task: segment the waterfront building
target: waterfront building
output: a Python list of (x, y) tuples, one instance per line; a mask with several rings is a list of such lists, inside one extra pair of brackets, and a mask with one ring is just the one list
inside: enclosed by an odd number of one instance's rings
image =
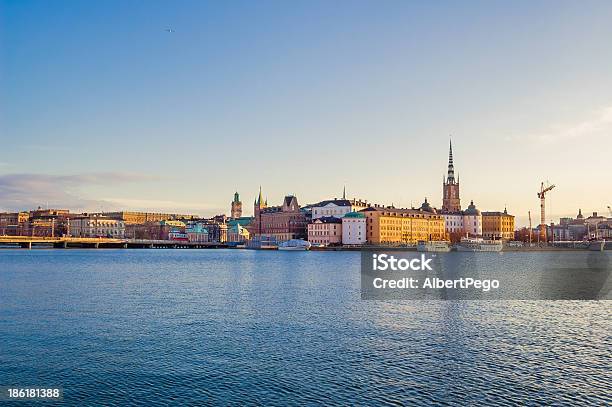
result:
[(342, 222), (342, 245), (361, 245), (366, 243), (366, 218), (364, 212), (348, 212), (341, 218)]
[(295, 196), (291, 195), (286, 195), (281, 206), (268, 206), (266, 201), (263, 200), (262, 193), (260, 188), (259, 196), (256, 200), (254, 206), (254, 220), (250, 232), (252, 236), (261, 236), (272, 237), (280, 242), (292, 239), (303, 239), (307, 237), (307, 217), (305, 211), (302, 211)]
[(419, 209), (421, 211), (441, 215), (444, 220), (444, 226), (446, 238), (452, 242), (458, 242), (463, 237), (467, 235), (479, 236), (475, 233), (479, 233), (479, 226), (482, 222), (479, 215), (479, 211), (474, 206), (472, 201), (472, 207), (467, 208), (466, 211), (455, 211), (451, 212), (442, 210), (439, 211), (431, 206), (426, 197), (425, 200)]
[[(125, 224), (126, 231), (125, 236), (129, 239), (160, 240), (170, 240), (171, 238), (184, 237), (191, 241), (201, 242), (218, 241), (219, 236), (223, 236), (223, 233), (211, 226), (209, 220), (190, 220), (185, 222), (176, 220), (166, 220), (168, 221), (151, 222), (147, 222), (143, 224)], [(214, 230), (215, 234), (210, 233), (210, 229)], [(185, 234), (185, 236), (180, 236), (180, 234)]]
[(29, 233), (29, 212), (14, 212), (12, 213), (0, 213), (0, 235), (21, 236), (27, 236)]
[(331, 200), (326, 200), (313, 205), (308, 205), (311, 212), (312, 220), (323, 217), (332, 217), (341, 218), (346, 214), (350, 212), (355, 212), (364, 209), (368, 206), (367, 202), (354, 199), (346, 199), (346, 190), (344, 190), (342, 199), (335, 198)]
[(481, 211), (477, 209), (472, 199), (467, 209), (463, 213), (463, 222), (464, 228), (463, 233), (470, 237), (481, 237), (483, 232), (482, 229), (482, 216)]
[(116, 212), (106, 212), (101, 215), (124, 221), (126, 225), (135, 224), (144, 224), (148, 222), (158, 222), (170, 220), (186, 220), (197, 219), (196, 215), (173, 214), (165, 213), (139, 212), (125, 211), (120, 211)]
[(100, 237), (121, 239), (125, 238), (125, 223), (122, 221), (108, 217), (84, 214), (86, 215), (77, 217), (70, 220), (69, 227), (69, 235), (73, 237), (96, 238)]
[(592, 226), (595, 226), (599, 224), (604, 223), (608, 220), (605, 216), (598, 215), (598, 213), (596, 212), (592, 212), (592, 215), (584, 219), (585, 224)]
[(315, 219), (307, 225), (308, 235), (308, 241), (312, 243), (325, 246), (332, 245), (338, 245), (342, 243), (342, 219), (331, 216), (327, 216), (325, 217), (320, 217)]
[(53, 218), (31, 218), (29, 222), (28, 229), (30, 236), (43, 237), (52, 237), (56, 236), (55, 230), (56, 232), (55, 219)]
[(185, 231), (187, 238), (189, 242), (201, 243), (205, 243), (209, 241), (209, 235), (208, 231), (205, 226), (205, 225), (199, 222), (188, 222)]
[(464, 234), (464, 222), (463, 224), (464, 217), (463, 212), (440, 212), (445, 221), (445, 229), (447, 233), (451, 236), (460, 236)]
[(154, 240), (187, 240), (187, 237), (185, 233), (186, 228), (186, 224), (184, 222), (176, 220), (165, 220), (159, 222), (159, 231), (156, 237), (154, 235)]
[(242, 226), (238, 223), (234, 223), (230, 228), (228, 225), (227, 236), (227, 242), (234, 243), (244, 243), (250, 239), (250, 233), (247, 228)]
[(488, 212), (486, 211), (481, 213), (482, 217), (482, 236), (486, 239), (493, 239), (514, 240), (514, 231), (515, 223), (514, 216), (507, 213), (506, 207), (503, 212)]
[(47, 237), (54, 237), (69, 234), (70, 223), (71, 219), (80, 215), (72, 214), (66, 209), (43, 209), (39, 207), (35, 210), (29, 212), (28, 231), (30, 236)]
[(572, 220), (567, 223), (567, 227), (570, 240), (581, 240), (585, 238), (587, 234), (587, 226), (583, 215), (580, 208), (576, 217), (576, 218)]
[(362, 211), (366, 217), (366, 227), (367, 231), (366, 238), (367, 242), (371, 244), (415, 244), (420, 240), (444, 240), (446, 237), (445, 230), (444, 219), (440, 214), (413, 209), (400, 209), (389, 206), (385, 207), (376, 205), (367, 208)]
[(602, 223), (598, 225), (597, 232), (597, 238), (609, 240), (612, 239), (612, 221), (608, 220), (607, 222)]
[(610, 232), (612, 225), (612, 220), (598, 214), (594, 211), (592, 215), (584, 219), (584, 223), (586, 230), (585, 238), (586, 237), (590, 239), (598, 238), (598, 239), (610, 237)]
[(592, 226), (587, 223), (580, 209), (579, 208), (576, 218), (562, 218), (558, 225), (549, 226), (547, 232), (550, 234), (553, 241), (566, 240), (582, 240), (588, 236)]
[(158, 236), (159, 222), (147, 222), (142, 224), (133, 224), (125, 223), (125, 237), (129, 239), (153, 239), (153, 235)]
[(561, 223), (559, 224), (553, 224), (548, 228), (547, 235), (551, 237), (552, 241), (566, 241), (573, 240), (568, 224)]
[(233, 202), (232, 200), (231, 206), (230, 218), (235, 219), (242, 217), (242, 203), (240, 200), (238, 192), (235, 192)]
[(598, 215), (597, 212), (593, 212), (591, 216), (585, 218), (580, 208), (575, 218), (566, 217), (559, 220), (559, 224), (555, 224), (547, 225), (547, 234), (552, 241), (567, 240), (571, 240), (578, 241), (586, 239), (601, 238), (609, 238), (609, 229), (612, 224), (612, 220), (606, 217)]
[(218, 242), (222, 243), (227, 241), (228, 237), (228, 226), (225, 220), (225, 217), (217, 216), (210, 219), (205, 219), (200, 221), (205, 228), (207, 229), (208, 233), (208, 238), (210, 242)]
[(460, 191), (459, 176), (455, 180), (452, 146), (452, 140), (449, 143), (449, 158), (446, 179), (443, 178), (443, 198), (442, 211), (447, 212), (457, 212), (461, 211), (460, 198)]
[[(547, 229), (547, 234), (551, 239), (553, 241), (563, 241), (576, 240), (574, 236), (574, 232), (578, 229), (584, 229), (584, 222), (580, 209), (577, 218), (575, 219), (571, 217), (564, 217), (560, 218), (558, 224), (551, 223), (551, 224)], [(584, 235), (585, 231), (578, 234)]]
[(175, 220), (166, 220), (162, 221), (156, 221), (146, 222), (142, 224), (125, 224), (126, 230), (126, 238), (133, 239), (158, 240), (169, 240), (172, 235), (181, 233), (185, 233), (186, 225), (184, 222)]

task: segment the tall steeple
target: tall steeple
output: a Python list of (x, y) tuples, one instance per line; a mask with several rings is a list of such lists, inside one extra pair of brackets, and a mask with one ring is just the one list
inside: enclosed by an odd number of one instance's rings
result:
[(448, 167), (446, 179), (443, 178), (443, 199), (442, 210), (446, 212), (457, 212), (461, 211), (459, 185), (459, 178), (455, 179), (454, 164), (452, 146), (452, 140), (449, 138), (449, 150)]
[(258, 196), (254, 204), (254, 220), (253, 224), (255, 225), (255, 234), (261, 234), (262, 227), (261, 220), (261, 213), (267, 206), (267, 202), (268, 201), (264, 202), (261, 185), (260, 187)]
[(452, 140), (449, 139), (449, 158), (448, 162), (447, 183), (450, 184), (455, 184), (454, 171), (453, 155), (452, 148)]
[(262, 209), (267, 207), (267, 201), (268, 200), (264, 201), (261, 185), (260, 187), (258, 196), (256, 199), (254, 205), (256, 209)]
[(342, 199), (345, 200), (346, 200), (346, 188), (344, 185)]

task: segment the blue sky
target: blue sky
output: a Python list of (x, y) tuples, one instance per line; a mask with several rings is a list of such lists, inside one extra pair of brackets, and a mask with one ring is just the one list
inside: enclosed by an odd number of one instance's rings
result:
[(612, 122), (612, 2), (509, 2), (307, 1), (285, 2), (119, 1), (0, 1), (0, 209), (49, 205), (91, 210), (122, 208), (190, 212), (208, 215), (227, 210), (234, 191), (238, 189), (249, 212), (260, 184), (271, 204), (280, 203), (285, 194), (294, 193), (303, 204), (340, 195), (345, 184), (349, 195), (395, 206), (419, 205), (426, 195), (434, 206), (441, 206), (441, 179), (446, 167), (448, 136), (452, 134), (464, 206), (473, 198), (480, 209), (499, 210), (505, 206), (521, 220), (538, 210), (536, 191), (542, 179), (558, 184), (550, 197), (549, 213), (556, 216), (595, 211), (603, 212), (612, 203), (610, 174)]

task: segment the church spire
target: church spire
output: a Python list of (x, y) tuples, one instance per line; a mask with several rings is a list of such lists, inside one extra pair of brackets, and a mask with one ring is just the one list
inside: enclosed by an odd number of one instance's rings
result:
[(259, 189), (259, 194), (257, 199), (256, 201), (256, 205), (260, 207), (261, 209), (263, 202), (262, 190), (261, 185)]
[(346, 200), (346, 186), (344, 186), (343, 191), (342, 199), (345, 200)]
[(451, 184), (455, 184), (454, 171), (453, 155), (452, 150), (452, 139), (449, 139), (449, 155), (448, 168), (447, 179), (447, 183)]
[(443, 177), (443, 199), (442, 210), (449, 212), (461, 212), (459, 184), (459, 176), (455, 177), (454, 164), (452, 145), (452, 140), (449, 135), (449, 149), (448, 168), (446, 178)]

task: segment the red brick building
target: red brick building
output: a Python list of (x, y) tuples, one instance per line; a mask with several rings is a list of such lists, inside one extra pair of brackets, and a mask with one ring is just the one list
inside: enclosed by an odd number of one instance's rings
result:
[(259, 196), (254, 205), (254, 220), (250, 228), (251, 234), (255, 236), (263, 236), (272, 237), (279, 241), (286, 241), (292, 239), (305, 239), (307, 236), (307, 218), (305, 212), (301, 210), (296, 196), (289, 195), (284, 198), (282, 205), (269, 207), (267, 205), (267, 201), (263, 201), (261, 190)]

